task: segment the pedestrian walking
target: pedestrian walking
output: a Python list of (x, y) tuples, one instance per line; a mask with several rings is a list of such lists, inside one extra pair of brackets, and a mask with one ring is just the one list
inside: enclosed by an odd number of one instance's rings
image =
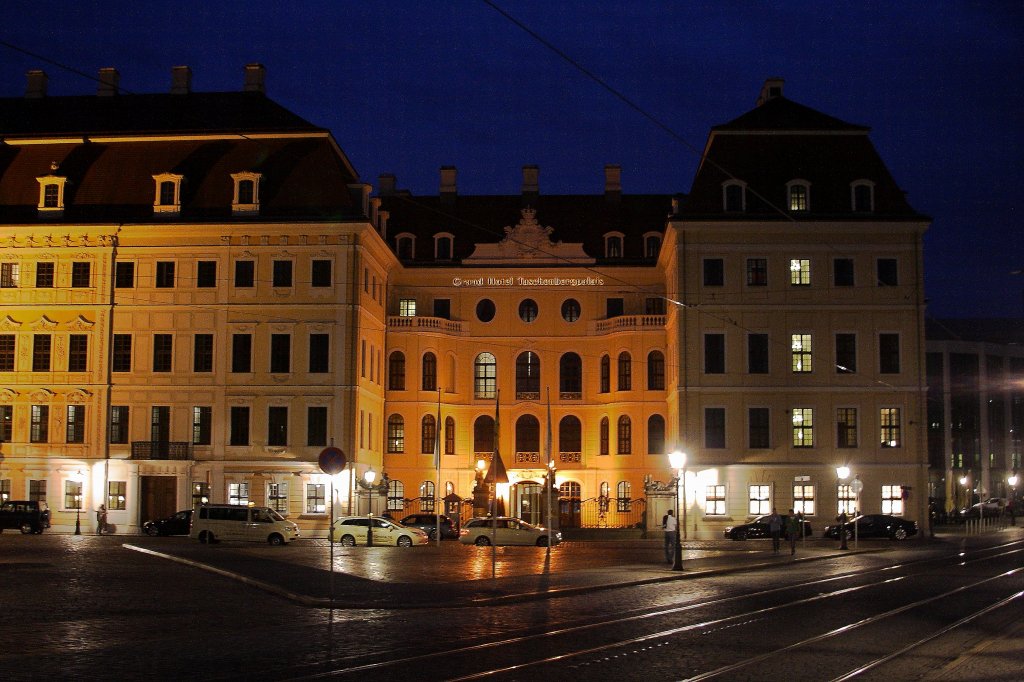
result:
[(786, 520), (786, 533), (790, 544), (791, 556), (795, 556), (796, 544), (797, 539), (801, 532), (802, 528), (801, 518), (795, 514), (793, 509), (789, 509), (789, 514)]
[(1011, 521), (1011, 526), (1015, 526), (1015, 506), (1014, 501), (1012, 498), (1007, 501), (1006, 510), (1010, 517)]
[(105, 505), (101, 504), (96, 512), (97, 530), (97, 534), (101, 535), (105, 533), (107, 522), (107, 511)]
[(768, 523), (770, 533), (773, 545), (773, 552), (778, 554), (780, 549), (780, 538), (783, 524), (781, 518), (778, 514), (776, 509), (773, 507), (771, 515), (769, 516)]
[(671, 508), (663, 518), (664, 540), (664, 549), (666, 562), (670, 564), (674, 563), (676, 549), (677, 521)]

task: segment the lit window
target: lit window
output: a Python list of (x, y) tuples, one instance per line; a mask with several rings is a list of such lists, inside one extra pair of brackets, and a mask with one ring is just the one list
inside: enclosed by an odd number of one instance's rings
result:
[(287, 514), (288, 510), (288, 494), (286, 481), (279, 483), (271, 483), (267, 484), (267, 494), (268, 506), (282, 514)]
[(232, 214), (245, 214), (258, 213), (260, 209), (260, 193), (259, 189), (261, 174), (251, 172), (231, 173), (234, 184), (234, 189), (232, 207)]
[(616, 507), (618, 512), (627, 512), (631, 511), (631, 484), (627, 481), (620, 481), (617, 485)]
[(249, 485), (246, 481), (239, 483), (228, 483), (228, 503), (232, 505), (247, 506), (249, 501)]
[(791, 334), (792, 371), (795, 373), (807, 373), (812, 371), (812, 336), (809, 334)]
[(788, 205), (790, 211), (800, 212), (809, 210), (809, 186), (805, 183), (801, 181), (793, 181), (788, 186)]
[(881, 509), (883, 514), (898, 515), (902, 515), (904, 510), (902, 491), (902, 486), (898, 485), (883, 485), (881, 499), (882, 505)]
[(726, 504), (725, 485), (707, 485), (706, 492), (705, 514), (711, 516), (726, 514)]
[(837, 487), (837, 496), (838, 512), (853, 515), (856, 511), (856, 497), (853, 491), (853, 485), (842, 483)]
[(107, 504), (107, 509), (113, 511), (122, 511), (126, 510), (126, 505), (127, 481), (108, 481)]
[(756, 516), (770, 513), (771, 509), (771, 497), (770, 499), (771, 485), (756, 484), (748, 486), (748, 514)]
[(20, 267), (18, 263), (5, 262), (0, 264), (0, 288), (15, 288), (19, 286), (19, 273)]
[(900, 408), (881, 408), (879, 421), (880, 425), (881, 448), (895, 448), (901, 446), (901, 423)]
[(83, 485), (82, 481), (76, 480), (65, 480), (65, 489), (64, 508), (71, 510), (80, 510), (84, 508), (83, 489)]
[(801, 512), (805, 515), (813, 515), (815, 511), (814, 486), (810, 484), (802, 483), (798, 483), (793, 485), (793, 510), (798, 513)]
[(400, 415), (394, 414), (388, 417), (387, 432), (387, 453), (404, 453), (404, 418)]
[(404, 317), (412, 317), (416, 316), (416, 300), (411, 298), (404, 298), (399, 300), (399, 316)]
[(792, 410), (792, 443), (793, 447), (813, 447), (814, 443), (813, 434), (813, 408), (796, 408)]
[(320, 483), (316, 484), (311, 483), (306, 485), (306, 502), (305, 507), (306, 513), (321, 514), (326, 512), (326, 505), (325, 484)]
[(810, 285), (810, 264), (809, 259), (791, 259), (790, 266), (791, 284), (795, 286), (803, 286)]
[(474, 363), (474, 396), (478, 399), (490, 399), (495, 397), (496, 393), (496, 359), (492, 354), (484, 352), (478, 355)]

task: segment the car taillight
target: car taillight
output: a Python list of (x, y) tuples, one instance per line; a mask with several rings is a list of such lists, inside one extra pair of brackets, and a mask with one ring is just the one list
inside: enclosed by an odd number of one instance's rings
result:
[(467, 529), (463, 528), (464, 529), (460, 529), (460, 537), (469, 534), (469, 532)]

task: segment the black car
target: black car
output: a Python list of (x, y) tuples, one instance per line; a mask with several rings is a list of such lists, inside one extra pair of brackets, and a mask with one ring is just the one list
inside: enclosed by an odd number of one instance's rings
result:
[(24, 534), (41, 534), (45, 528), (50, 528), (50, 512), (45, 501), (9, 500), (0, 505), (0, 533), (4, 529), (18, 529)]
[[(860, 538), (887, 538), (895, 540), (902, 540), (917, 534), (918, 530), (917, 522), (889, 515), (878, 514), (856, 516), (843, 525), (847, 539)], [(841, 524), (837, 523), (826, 527), (824, 533), (825, 537), (839, 539), (839, 529)]]
[(143, 531), (150, 536), (189, 535), (193, 510), (184, 510), (177, 512), (171, 516), (155, 520), (146, 521), (143, 525)]
[[(748, 523), (735, 526), (727, 527), (724, 532), (725, 539), (740, 540), (745, 540), (749, 538), (771, 538), (768, 520), (771, 515), (761, 515)], [(802, 520), (803, 537), (812, 537), (812, 529), (810, 523), (806, 519)], [(788, 515), (780, 515), (782, 522), (782, 528), (781, 537), (785, 537), (785, 531), (787, 523)]]
[[(421, 529), (426, 532), (431, 540), (436, 539), (437, 525), (437, 515), (430, 513), (419, 513), (406, 516), (400, 522), (402, 525)], [(458, 530), (451, 519), (445, 515), (440, 515), (441, 539), (456, 539), (460, 536)]]

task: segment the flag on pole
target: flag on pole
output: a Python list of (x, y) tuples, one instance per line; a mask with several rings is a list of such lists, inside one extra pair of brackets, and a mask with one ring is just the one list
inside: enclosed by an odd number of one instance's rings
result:
[(550, 388), (547, 386), (547, 457), (549, 468), (553, 461), (552, 454), (552, 422), (550, 396)]
[(485, 477), (486, 482), (492, 484), (509, 482), (507, 472), (500, 455), (499, 446), (500, 423), (499, 419), (499, 401), (498, 392), (496, 392), (496, 410), (494, 424), (494, 447), (492, 460)]

